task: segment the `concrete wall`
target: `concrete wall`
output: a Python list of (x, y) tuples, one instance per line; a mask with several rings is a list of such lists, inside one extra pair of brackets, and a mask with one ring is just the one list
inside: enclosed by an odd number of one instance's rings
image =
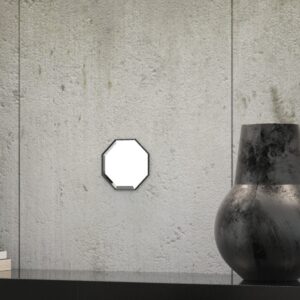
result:
[(18, 116), (18, 101), (19, 97), (18, 72), (18, 10), (17, 1), (0, 1), (0, 249), (7, 249), (14, 262), (14, 266), (18, 266), (18, 255), (19, 247), (18, 230), (19, 224), (18, 195), (19, 191), (18, 174)]
[[(1, 159), (0, 163), (1, 227), (0, 245), (8, 248), (16, 266), (19, 254), (21, 267), (26, 268), (228, 273), (229, 269), (219, 256), (214, 241), (213, 230), (215, 214), (231, 183), (231, 153), (236, 156), (240, 125), (249, 122), (300, 122), (299, 81), (297, 77), (300, 55), (300, 2), (291, 0), (236, 0), (232, 1), (156, 0), (63, 0), (20, 0), (20, 19), (16, 18), (19, 2), (0, 0), (1, 8), (0, 101), (6, 109), (0, 108)], [(101, 176), (101, 153), (116, 138), (137, 138), (151, 155), (151, 175), (136, 192), (114, 191)], [(18, 141), (18, 83), (21, 83), (21, 139)], [(20, 24), (21, 49), (20, 81), (18, 81), (18, 20)], [(18, 165), (20, 169), (20, 220), (18, 216)], [(19, 223), (21, 228), (20, 241), (17, 236)], [(20, 162), (18, 158), (18, 142), (20, 143)], [(233, 33), (230, 27), (233, 15)]]

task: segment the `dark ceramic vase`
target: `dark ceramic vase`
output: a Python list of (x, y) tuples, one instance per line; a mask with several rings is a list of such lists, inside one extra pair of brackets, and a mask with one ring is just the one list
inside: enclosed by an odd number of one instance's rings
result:
[(300, 276), (300, 154), (299, 131), (298, 125), (292, 124), (256, 124), (254, 125), (242, 125), (235, 183), (223, 202), (217, 214), (215, 225), (215, 237), (218, 249), (228, 265), (246, 281), (296, 281)]

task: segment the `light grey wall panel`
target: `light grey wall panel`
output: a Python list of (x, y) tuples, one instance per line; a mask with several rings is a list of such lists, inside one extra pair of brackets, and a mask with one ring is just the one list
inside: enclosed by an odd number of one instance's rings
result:
[(10, 1), (0, 0), (0, 248), (8, 250), (9, 255), (13, 260), (13, 267), (18, 267), (18, 1)]
[(270, 122), (289, 123), (300, 123), (300, 79), (299, 75), (300, 65), (300, 2), (293, 0), (243, 0), (234, 2), (234, 32), (233, 36), (234, 44), (234, 121), (235, 153), (236, 155), (241, 124), (250, 123), (266, 123)]
[[(24, 98), (22, 105), (22, 164), (21, 241), (22, 267), (27, 268), (200, 272), (221, 273), (230, 271), (217, 253), (213, 232), (215, 214), (220, 203), (230, 186), (230, 1), (173, 1), (132, 1), (88, 1), (57, 1), (22, 1), (22, 79), (22, 91)], [(138, 138), (151, 155), (151, 175), (136, 192), (114, 191), (101, 176), (101, 154), (114, 138)]]

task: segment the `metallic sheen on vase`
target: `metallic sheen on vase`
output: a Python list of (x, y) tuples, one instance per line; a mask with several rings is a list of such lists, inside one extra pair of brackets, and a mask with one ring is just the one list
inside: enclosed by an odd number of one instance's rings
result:
[(255, 124), (242, 126), (235, 182), (233, 187), (222, 203), (217, 214), (215, 225), (215, 237), (218, 248), (223, 258), (232, 269), (246, 281), (296, 281), (300, 276), (300, 146), (299, 127), (295, 124)]

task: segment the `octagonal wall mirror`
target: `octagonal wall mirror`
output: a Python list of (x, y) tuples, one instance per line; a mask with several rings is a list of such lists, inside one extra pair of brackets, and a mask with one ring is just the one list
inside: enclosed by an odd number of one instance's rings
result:
[(116, 139), (104, 152), (102, 155), (102, 173), (106, 180), (117, 190), (135, 190), (142, 184), (149, 174), (149, 154), (139, 142), (135, 139)]

